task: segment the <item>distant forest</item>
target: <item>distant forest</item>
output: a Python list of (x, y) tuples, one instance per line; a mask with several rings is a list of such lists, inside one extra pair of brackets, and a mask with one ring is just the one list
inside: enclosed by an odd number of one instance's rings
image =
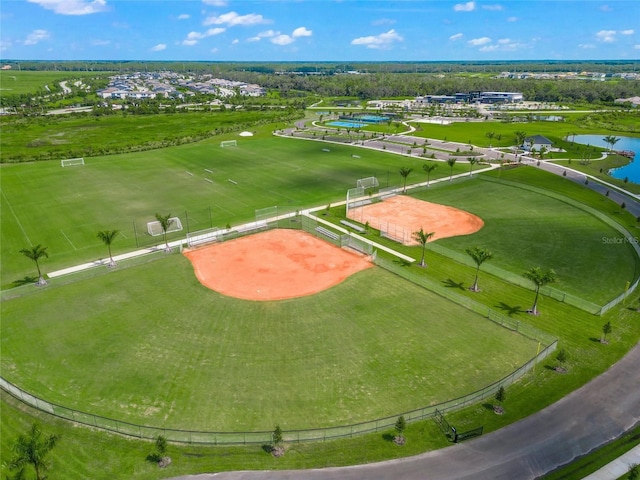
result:
[[(299, 98), (309, 102), (309, 96), (332, 97), (348, 97), (364, 100), (387, 98), (410, 98), (422, 95), (450, 95), (458, 92), (479, 91), (521, 91), (527, 101), (610, 104), (616, 99), (640, 96), (640, 81), (616, 79), (604, 81), (580, 80), (550, 80), (493, 78), (502, 71), (543, 73), (568, 72), (598, 72), (609, 74), (628, 72), (640, 72), (640, 61), (614, 61), (432, 62), (339, 63), (335, 62), (245, 62), (197, 62), (81, 61), (52, 62), (48, 61), (6, 61), (2, 63), (22, 70), (92, 71), (97, 72), (130, 73), (143, 71), (171, 71), (189, 73), (209, 73), (226, 79), (258, 84), (278, 94), (284, 99)], [(348, 72), (360, 72), (361, 74), (345, 74)]]

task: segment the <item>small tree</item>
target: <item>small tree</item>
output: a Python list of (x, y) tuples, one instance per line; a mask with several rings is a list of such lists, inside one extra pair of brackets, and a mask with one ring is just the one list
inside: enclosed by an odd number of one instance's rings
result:
[(478, 283), (478, 277), (479, 271), (481, 264), (488, 260), (490, 260), (493, 256), (492, 252), (485, 248), (479, 247), (472, 248), (468, 248), (464, 251), (473, 259), (477, 266), (474, 283), (470, 290), (474, 292), (479, 292)]
[(167, 441), (165, 437), (161, 435), (158, 435), (157, 439), (156, 437), (155, 445), (158, 456), (161, 458), (165, 456), (167, 448)]
[(108, 248), (109, 260), (108, 267), (115, 267), (117, 263), (113, 260), (111, 249), (111, 245), (115, 238), (118, 234), (120, 230), (105, 230), (98, 232), (97, 236)]
[(534, 283), (536, 287), (535, 292), (535, 297), (534, 302), (532, 308), (528, 312), (534, 315), (538, 315), (537, 306), (539, 295), (539, 291), (541, 287), (549, 283), (552, 283), (556, 281), (556, 275), (555, 270), (551, 269), (546, 272), (542, 272), (541, 267), (534, 267), (523, 274), (524, 277), (530, 280)]
[(567, 360), (567, 354), (565, 349), (560, 349), (557, 354), (556, 357), (558, 364), (555, 368), (556, 371), (561, 373), (565, 373), (566, 371), (566, 367), (564, 366)]
[(401, 167), (399, 171), (400, 174), (403, 179), (403, 194), (406, 193), (406, 186), (407, 178), (409, 175), (413, 170), (412, 168), (406, 167)]
[(447, 161), (447, 163), (450, 167), (450, 181), (452, 181), (452, 174), (454, 166), (457, 160), (456, 158), (450, 158)]
[(474, 163), (475, 164), (476, 164), (478, 160), (474, 157), (470, 157), (469, 156), (468, 161), (470, 165), (470, 176), (472, 176), (473, 170)]
[(44, 436), (39, 425), (35, 422), (29, 431), (26, 435), (20, 435), (17, 440), (12, 449), (14, 455), (9, 463), (9, 469), (18, 471), (15, 478), (24, 478), (26, 468), (30, 465), (34, 468), (37, 480), (43, 480), (46, 478), (45, 473), (50, 466), (46, 459), (49, 452), (53, 449), (60, 439), (58, 435), (52, 434), (48, 436)]
[(44, 257), (44, 258), (48, 258), (47, 247), (43, 247), (40, 243), (38, 245), (28, 248), (20, 250), (20, 253), (24, 255), (35, 262), (38, 274), (38, 278), (37, 285), (46, 285), (47, 283), (42, 274), (39, 264), (39, 260)]
[(500, 386), (500, 387), (496, 393), (494, 398), (498, 403), (498, 405), (494, 405), (494, 412), (500, 415), (504, 413), (504, 408), (502, 405), (506, 398), (506, 394), (505, 390), (503, 386)]
[(606, 339), (607, 335), (611, 333), (612, 332), (612, 328), (610, 322), (608, 322), (604, 324), (602, 328), (603, 336), (601, 340), (601, 343), (608, 343)]
[(163, 237), (165, 244), (165, 252), (171, 252), (171, 248), (169, 247), (166, 234), (168, 229), (172, 225), (173, 221), (171, 218), (171, 214), (162, 215), (156, 212), (155, 217), (160, 224), (163, 233)]
[(436, 169), (437, 165), (435, 164), (429, 164), (425, 163), (423, 166), (423, 170), (426, 172), (427, 176), (427, 187), (429, 187), (430, 183), (430, 175), (432, 171)]
[(406, 422), (404, 416), (400, 416), (397, 420), (394, 427), (397, 434), (395, 438), (394, 437), (394, 442), (399, 445), (404, 445), (406, 440), (404, 436), (404, 432), (406, 428)]
[(627, 480), (636, 480), (640, 479), (640, 470), (638, 464), (633, 464), (629, 465), (629, 468), (627, 476)]
[(277, 457), (281, 457), (284, 453), (283, 440), (283, 434), (282, 429), (277, 424), (272, 434), (272, 454)]
[(423, 227), (419, 231), (413, 232), (412, 236), (422, 247), (422, 255), (420, 263), (421, 268), (426, 266), (425, 261), (425, 255), (426, 245), (429, 240), (436, 232), (424, 232)]

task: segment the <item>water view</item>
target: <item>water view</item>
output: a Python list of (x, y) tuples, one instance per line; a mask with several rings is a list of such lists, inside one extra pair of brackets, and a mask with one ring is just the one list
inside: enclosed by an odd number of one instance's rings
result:
[[(640, 138), (634, 137), (627, 137), (615, 136), (620, 140), (613, 146), (614, 150), (621, 151), (633, 151), (636, 155), (636, 160), (631, 162), (627, 165), (610, 171), (610, 175), (615, 178), (620, 179), (627, 178), (631, 182), (640, 184)], [(576, 135), (574, 142), (582, 144), (591, 145), (608, 149), (609, 145), (603, 140), (607, 135)]]

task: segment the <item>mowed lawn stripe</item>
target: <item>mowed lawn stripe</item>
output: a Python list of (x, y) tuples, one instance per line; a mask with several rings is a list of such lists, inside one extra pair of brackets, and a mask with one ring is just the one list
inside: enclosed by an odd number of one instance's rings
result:
[(390, 415), (463, 395), (505, 376), (535, 354), (536, 343), (504, 329), (468, 311), (379, 269), (370, 269), (321, 294), (283, 302), (247, 302), (221, 296), (197, 283), (187, 260), (175, 255), (148, 264), (38, 293), (38, 303), (33, 296), (2, 302), (2, 370), (7, 379), (56, 403), (132, 422), (178, 428), (213, 430), (269, 430), (277, 422), (290, 429), (345, 424)]

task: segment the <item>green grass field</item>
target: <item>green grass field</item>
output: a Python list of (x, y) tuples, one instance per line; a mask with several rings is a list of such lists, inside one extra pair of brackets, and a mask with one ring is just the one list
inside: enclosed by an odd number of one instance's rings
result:
[[(88, 77), (97, 77), (96, 72), (66, 71), (30, 71), (8, 70), (0, 70), (0, 91), (2, 95), (25, 94), (32, 94), (41, 90), (45, 92), (45, 85), (49, 85), (52, 88), (57, 88), (57, 84), (62, 80), (75, 79), (80, 79)], [(109, 74), (106, 72), (101, 72), (102, 77)]]
[[(28, 285), (9, 293), (1, 303), (2, 375), (25, 389), (65, 405), (141, 423), (202, 429), (272, 429), (276, 422), (284, 428), (334, 425), (403, 411), (467, 392), (509, 372), (535, 354), (537, 343), (503, 329), (449, 301), (377, 268), (359, 273), (338, 286), (313, 297), (281, 302), (245, 302), (223, 297), (198, 284), (186, 259), (177, 254), (131, 268), (104, 269), (53, 281), (43, 290)], [(384, 187), (388, 171), (391, 185), (401, 185), (398, 168), (409, 165), (421, 174), (422, 161), (358, 149), (361, 159), (353, 159), (351, 147), (332, 145), (330, 154), (322, 152), (322, 143), (273, 139), (266, 131), (234, 149), (219, 149), (219, 140), (138, 154), (88, 159), (86, 167), (62, 169), (57, 162), (2, 166), (2, 286), (35, 274), (34, 265), (16, 251), (32, 242), (48, 245), (52, 256), (42, 263), (46, 271), (106, 256), (106, 248), (95, 238), (98, 229), (121, 228), (115, 252), (135, 249), (133, 222), (141, 229), (156, 211), (178, 215), (186, 209), (194, 229), (252, 220), (254, 209), (278, 204), (291, 209), (343, 200), (346, 188), (353, 187), (357, 178), (376, 175)], [(498, 417), (481, 403), (449, 416), (460, 428), (484, 425), (487, 432), (517, 420), (559, 399), (611, 365), (640, 339), (637, 313), (621, 307), (600, 318), (545, 297), (541, 299), (541, 315), (534, 318), (525, 312), (533, 298), (532, 292), (481, 271), (481, 293), (468, 292), (475, 270), (428, 250), (429, 268), (407, 267), (500, 312), (557, 337), (569, 355), (569, 374), (560, 376), (552, 372), (553, 358), (508, 389), (507, 415)], [(562, 282), (587, 296), (610, 295), (619, 276), (637, 268), (637, 260), (619, 251), (612, 253), (591, 241), (604, 224), (560, 201), (492, 183), (473, 180), (430, 189), (424, 198), (483, 212), (487, 218), (486, 237), (461, 237), (452, 249), (484, 243), (496, 253), (495, 263), (517, 272), (527, 262), (541, 261), (556, 269), (562, 261)], [(379, 433), (354, 440), (292, 446), (285, 458), (276, 463), (260, 448), (170, 447), (176, 465), (171, 474), (237, 469), (306, 468), (360, 463), (418, 453), (445, 445), (431, 421), (410, 425), (408, 448), (394, 449)], [(54, 456), (58, 471), (51, 478), (88, 478), (96, 468), (110, 478), (157, 478), (163, 474), (143, 461), (151, 445), (75, 427), (37, 415), (49, 429), (65, 432), (65, 443)], [(504, 178), (558, 191), (606, 213), (629, 228), (636, 228), (635, 219), (607, 199), (552, 175), (524, 168), (502, 172)], [(13, 437), (35, 417), (3, 398), (1, 445), (3, 457)], [(580, 254), (614, 256), (609, 271), (590, 272)], [(607, 347), (596, 341), (606, 320), (614, 325)], [(416, 257), (420, 249), (390, 244)], [(579, 272), (590, 275), (594, 282), (585, 286)], [(154, 239), (138, 234), (138, 240), (145, 244)]]
[[(329, 153), (322, 151), (323, 144), (317, 142), (275, 138), (266, 130), (256, 136), (240, 138), (238, 148), (219, 148), (219, 139), (176, 147), (132, 154), (86, 158), (86, 166), (62, 168), (59, 161), (2, 165), (0, 183), (2, 190), (2, 285), (7, 286), (35, 273), (35, 267), (18, 252), (31, 244), (47, 245), (50, 257), (42, 262), (46, 272), (105, 257), (107, 252), (96, 235), (99, 230), (119, 229), (121, 234), (113, 245), (115, 253), (136, 249), (136, 235), (140, 244), (160, 243), (163, 238), (147, 236), (146, 222), (155, 220), (155, 213), (171, 213), (181, 218), (185, 231), (188, 223), (190, 231), (254, 221), (255, 209), (276, 206), (292, 211), (298, 208), (316, 206), (344, 200), (347, 189), (355, 187), (357, 178), (377, 176), (382, 184), (401, 185), (399, 167), (410, 166), (420, 172), (424, 161), (333, 144)], [(442, 169), (433, 178), (449, 174)], [(467, 167), (461, 166), (454, 173), (461, 173)], [(184, 237), (184, 231), (171, 237)], [(361, 158), (351, 157), (356, 150)]]
[(480, 231), (470, 236), (462, 236), (439, 240), (439, 244), (462, 253), (465, 249), (476, 245), (486, 247), (495, 254), (490, 263), (520, 275), (534, 266), (539, 266), (545, 270), (554, 269), (558, 275), (558, 281), (553, 287), (600, 304), (605, 304), (623, 291), (626, 281), (633, 282), (640, 273), (640, 264), (630, 243), (605, 244), (603, 238), (620, 238), (620, 233), (588, 213), (553, 198), (515, 187), (478, 180), (474, 182), (465, 182), (445, 188), (434, 188), (418, 193), (417, 197), (424, 200), (457, 207), (479, 216), (486, 223)]
[(363, 271), (334, 288), (313, 296), (282, 302), (247, 302), (225, 297), (200, 285), (188, 260), (178, 254), (130, 269), (123, 269), (75, 283), (51, 288), (2, 303), (2, 370), (4, 378), (56, 404), (130, 422), (173, 428), (216, 431), (269, 430), (278, 422), (285, 429), (322, 427), (360, 422), (422, 407), (467, 394), (506, 376), (535, 355), (537, 343), (500, 327), (459, 306), (380, 269)]

